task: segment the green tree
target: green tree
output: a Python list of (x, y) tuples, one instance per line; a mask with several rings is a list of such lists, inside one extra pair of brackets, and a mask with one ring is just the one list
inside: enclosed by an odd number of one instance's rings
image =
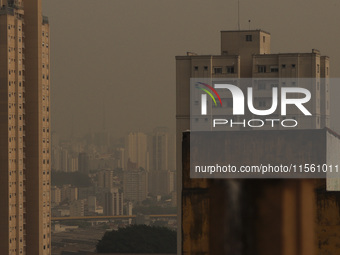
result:
[(106, 232), (103, 237), (98, 243), (96, 247), (98, 253), (167, 253), (176, 253), (176, 243), (177, 245), (176, 231), (169, 229), (165, 227), (161, 227), (141, 225), (132, 225), (125, 228), (121, 228), (115, 231)]

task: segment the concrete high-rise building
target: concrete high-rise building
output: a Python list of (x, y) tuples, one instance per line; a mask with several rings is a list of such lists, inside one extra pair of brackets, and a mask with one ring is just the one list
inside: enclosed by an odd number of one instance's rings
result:
[(96, 196), (89, 196), (88, 199), (88, 212), (93, 213), (95, 213), (97, 209), (97, 201)]
[(41, 0), (33, 1), (13, 0), (0, 0), (0, 119), (0, 166), (2, 170), (0, 174), (0, 254), (18, 254), (39, 255), (50, 254), (51, 243), (50, 230), (50, 113), (50, 103), (49, 28), (48, 19), (42, 16)]
[[(313, 116), (308, 124), (302, 121), (302, 128), (315, 128), (317, 129), (329, 126), (330, 107), (329, 102), (329, 85), (326, 79), (321, 78), (329, 78), (329, 58), (326, 56), (322, 56), (318, 50), (313, 50), (309, 53), (287, 53), (271, 54), (270, 47), (271, 38), (270, 34), (262, 30), (248, 30), (246, 31), (221, 31), (221, 53), (218, 55), (198, 55), (194, 53), (189, 53), (185, 56), (176, 56), (176, 167), (178, 172), (177, 177), (178, 211), (178, 221), (179, 225), (181, 221), (182, 167), (182, 132), (190, 129), (190, 78), (206, 78), (210, 79), (221, 78), (228, 80), (242, 78), (254, 78), (259, 80), (258, 84), (253, 83), (254, 95), (254, 106), (267, 109), (271, 104), (271, 91), (272, 87), (276, 87), (280, 88), (284, 87), (301, 86), (298, 82), (297, 78), (312, 78), (315, 83), (311, 90), (312, 98), (309, 103)], [(231, 98), (221, 98), (226, 103), (222, 104), (228, 106), (232, 103)], [(178, 245), (181, 246), (181, 226), (178, 229)], [(294, 111), (290, 117), (296, 119), (303, 118)], [(285, 79), (291, 83), (285, 85)], [(240, 87), (243, 91), (247, 88)], [(182, 253), (178, 248), (178, 254)]]
[(64, 185), (61, 189), (61, 201), (63, 201), (67, 199), (70, 203), (71, 202), (75, 200), (78, 200), (78, 188), (70, 185)]
[(69, 154), (67, 162), (67, 172), (74, 172), (78, 171), (78, 156), (79, 155)]
[(148, 194), (148, 173), (147, 171), (138, 169), (139, 170), (134, 170), (124, 171), (123, 176), (123, 191), (125, 199), (133, 202), (140, 203), (144, 200), (145, 200)]
[(106, 190), (111, 190), (113, 187), (113, 171), (111, 170), (103, 170), (97, 173), (99, 174), (97, 175), (98, 179), (98, 187), (108, 189)]
[(125, 148), (117, 148), (116, 152), (117, 166), (119, 168), (124, 169), (124, 165), (126, 161), (125, 158)]
[(85, 208), (84, 210), (85, 204), (84, 200), (74, 200), (70, 205), (70, 216), (73, 217), (80, 216), (84, 216)]
[[(136, 164), (137, 168), (141, 167), (146, 170), (150, 169), (149, 168), (149, 161), (147, 143), (147, 135), (141, 132), (130, 132), (126, 139), (126, 144), (127, 154), (125, 160), (127, 161), (124, 163), (130, 162)], [(127, 169), (127, 165), (125, 167), (125, 169)], [(129, 169), (127, 170), (131, 170), (133, 169)]]
[(150, 171), (165, 171), (169, 170), (169, 133), (167, 128), (163, 128), (159, 127), (159, 128), (154, 129), (152, 136), (151, 147), (151, 166)]
[(110, 191), (105, 193), (104, 210), (104, 215), (110, 216), (114, 216), (123, 215), (124, 196), (123, 193), (118, 191), (118, 189), (111, 189)]
[(54, 205), (58, 206), (62, 200), (61, 200), (62, 198), (61, 193), (61, 189), (59, 187), (55, 186), (51, 187), (51, 204)]

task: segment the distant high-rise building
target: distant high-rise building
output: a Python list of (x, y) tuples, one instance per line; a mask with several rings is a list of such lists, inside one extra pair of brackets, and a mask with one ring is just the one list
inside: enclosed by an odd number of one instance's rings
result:
[[(131, 216), (133, 215), (133, 203), (131, 202), (127, 202), (125, 206), (125, 211), (126, 215)], [(132, 218), (129, 218), (129, 224), (132, 224)]]
[(46, 255), (50, 254), (51, 245), (50, 226), (50, 126), (50, 105), (49, 26), (47, 17), (42, 16), (41, 0), (33, 1), (13, 0), (0, 0), (0, 124), (0, 237), (0, 254), (11, 254)]
[(171, 171), (175, 171), (176, 169), (176, 134), (172, 133), (170, 133), (169, 136), (169, 145), (168, 162), (168, 169)]
[(91, 213), (95, 213), (97, 209), (97, 205), (96, 202), (97, 204), (96, 196), (89, 196), (88, 199), (88, 211)]
[(85, 212), (84, 206), (85, 208), (84, 204), (85, 206), (84, 200), (73, 200), (75, 201), (71, 202), (70, 207), (70, 215), (71, 217), (84, 216), (84, 210)]
[(151, 154), (151, 166), (150, 170), (153, 171), (165, 171), (169, 170), (169, 135), (168, 128), (163, 128), (159, 127), (159, 128), (154, 129), (152, 136), (151, 149), (152, 153)]
[(73, 200), (78, 200), (78, 188), (70, 185), (64, 185), (61, 189), (61, 201), (68, 200), (70, 202), (75, 201)]
[(59, 205), (62, 200), (60, 199), (62, 199), (61, 194), (61, 189), (59, 187), (53, 186), (55, 187), (51, 187), (51, 204), (53, 205), (57, 205), (55, 206)]
[(67, 172), (74, 172), (78, 171), (78, 156), (74, 154), (69, 154), (67, 162)]
[(123, 190), (126, 201), (127, 200), (139, 203), (146, 199), (146, 198), (148, 194), (148, 175), (147, 171), (138, 169), (139, 170), (134, 170), (124, 171), (123, 184)]
[(131, 162), (136, 164), (137, 168), (141, 167), (146, 170), (150, 169), (149, 168), (149, 158), (147, 144), (147, 135), (141, 132), (130, 132), (126, 139), (126, 144), (127, 154), (125, 160), (126, 160), (125, 165), (126, 163), (125, 169), (127, 169), (127, 162)]
[(119, 168), (124, 169), (124, 165), (126, 161), (125, 156), (126, 151), (125, 148), (118, 148), (116, 152), (117, 166)]
[(113, 171), (111, 170), (103, 170), (97, 173), (99, 174), (97, 175), (98, 179), (98, 187), (108, 189), (106, 190), (111, 190), (113, 187)]
[(104, 210), (104, 214), (108, 216), (114, 216), (123, 215), (123, 211), (124, 197), (123, 193), (118, 191), (118, 189), (113, 189), (108, 192), (105, 193)]

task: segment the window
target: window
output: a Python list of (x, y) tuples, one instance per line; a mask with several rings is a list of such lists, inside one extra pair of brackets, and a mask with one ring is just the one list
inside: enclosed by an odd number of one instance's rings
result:
[(295, 68), (297, 66), (294, 64), (292, 64), (292, 68)]
[(317, 64), (317, 73), (320, 73), (320, 66), (321, 65)]
[(246, 35), (246, 41), (252, 41), (252, 35)]
[(197, 71), (198, 71), (198, 66), (194, 66), (194, 70)]
[(265, 73), (266, 71), (266, 66), (260, 65), (258, 67), (258, 72), (261, 73)]
[(208, 71), (208, 66), (204, 66), (204, 70), (207, 71)]
[(234, 73), (235, 72), (234, 67), (235, 66), (227, 66), (227, 73)]
[(222, 74), (222, 68), (220, 67), (214, 67), (214, 73), (217, 74)]
[(270, 68), (270, 72), (278, 72), (279, 70), (278, 66), (271, 66)]
[(284, 64), (282, 64), (282, 68), (286, 68), (286, 65)]
[(265, 43), (265, 41), (266, 37), (264, 35), (263, 37), (263, 43)]

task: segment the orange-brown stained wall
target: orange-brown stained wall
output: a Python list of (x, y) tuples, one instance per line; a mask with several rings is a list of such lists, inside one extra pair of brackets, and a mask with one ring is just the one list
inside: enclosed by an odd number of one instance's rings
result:
[[(325, 192), (324, 180), (287, 179), (279, 180), (263, 180), (257, 179), (237, 181), (242, 189), (243, 194), (240, 198), (241, 215), (235, 215), (229, 206), (232, 195), (229, 191), (228, 180), (208, 179), (190, 179), (190, 133), (186, 132), (183, 136), (183, 168), (182, 183), (183, 187), (182, 196), (182, 254), (256, 254), (263, 255), (280, 254), (284, 255), (317, 254), (325, 254), (326, 248), (334, 253), (337, 249), (337, 238), (340, 232), (339, 223), (339, 211), (332, 199), (328, 197), (324, 198), (323, 210), (320, 209), (319, 196), (315, 195), (316, 186), (322, 184)], [(303, 130), (295, 134), (301, 137), (302, 131), (309, 144), (312, 139), (323, 155), (317, 161), (325, 160), (325, 130), (314, 130), (309, 131)], [(305, 160), (311, 161), (311, 156), (315, 151), (308, 152), (308, 149), (316, 149), (312, 147), (306, 147), (304, 143), (301, 143), (306, 156)], [(251, 141), (248, 136), (255, 135), (248, 131), (243, 138), (238, 137), (238, 144)], [(228, 136), (228, 143), (232, 147), (233, 140), (232, 136)], [(240, 219), (242, 223), (238, 228), (234, 221)], [(335, 225), (330, 226), (329, 220)], [(194, 139), (200, 139), (196, 135)], [(266, 142), (271, 143), (270, 138)]]

